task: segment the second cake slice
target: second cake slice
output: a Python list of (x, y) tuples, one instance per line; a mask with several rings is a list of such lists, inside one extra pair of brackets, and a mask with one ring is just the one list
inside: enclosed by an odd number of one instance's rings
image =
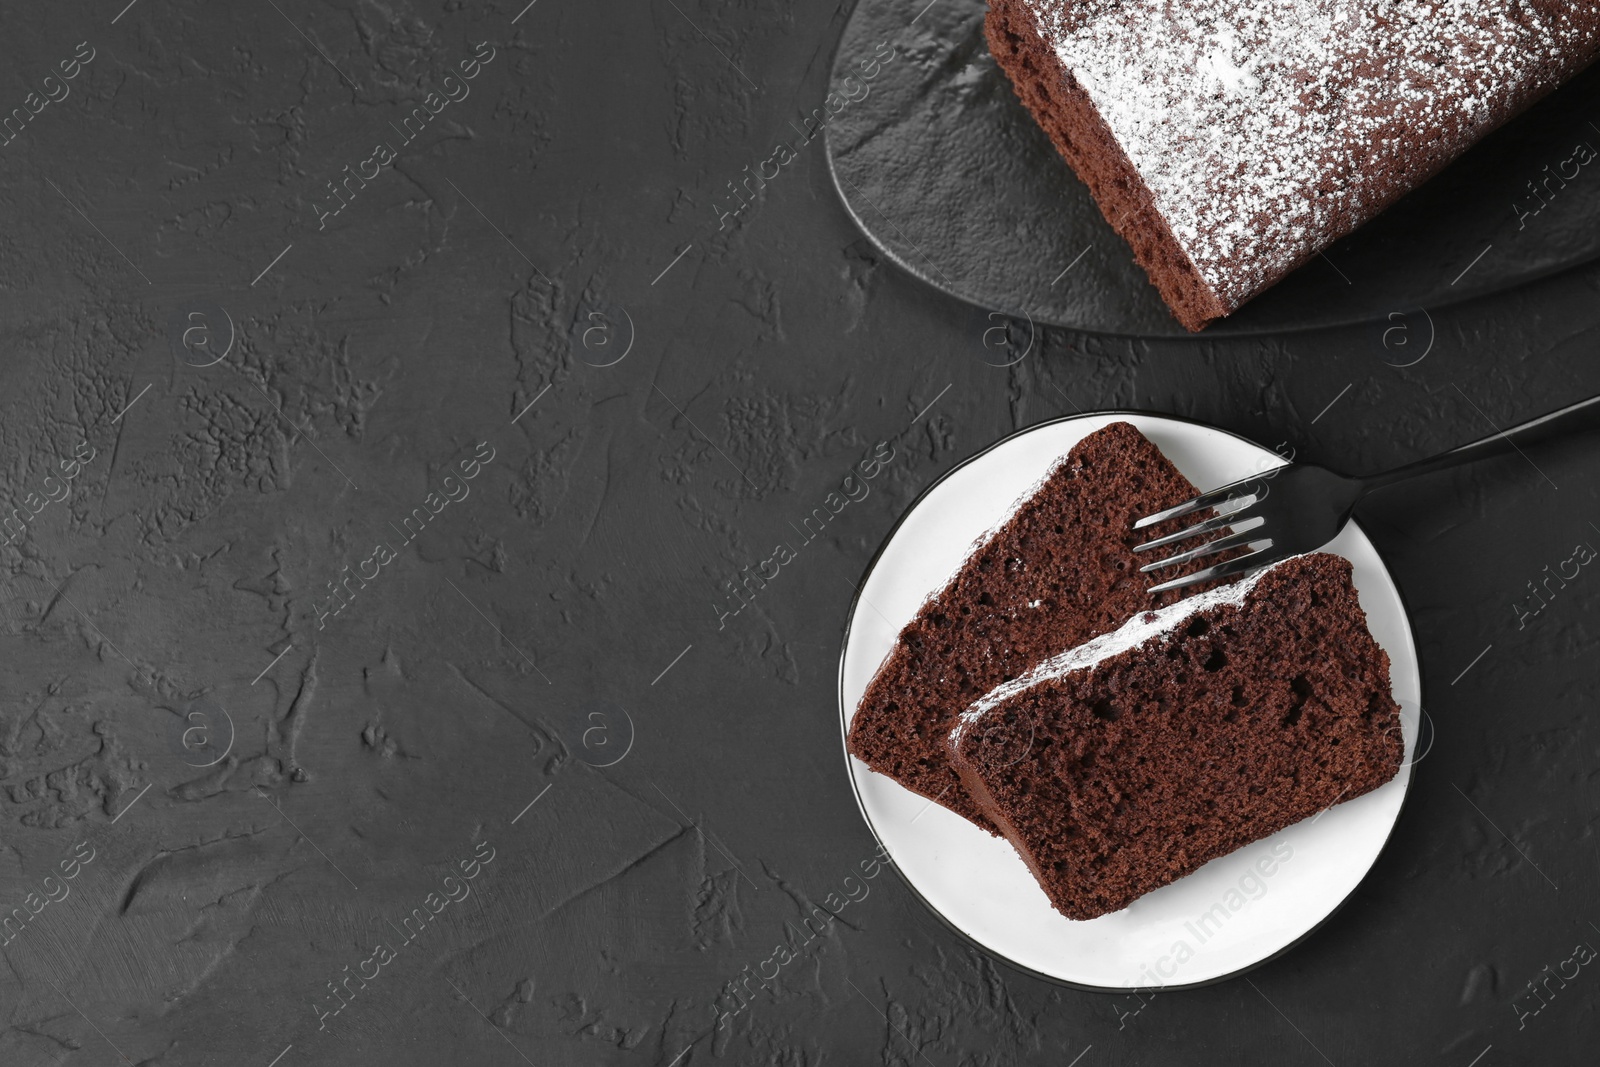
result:
[(1071, 919), (1088, 920), (1116, 910), (1214, 859), (1387, 782), (1399, 769), (1405, 745), (1391, 692), (1388, 657), (1369, 634), (1345, 559), (1321, 553), (1291, 558), (1241, 582), (1133, 618), (1119, 629), (1055, 657), (990, 693), (964, 713), (949, 739), (952, 761), (978, 810), (995, 823), (1017, 848), (1056, 909)]

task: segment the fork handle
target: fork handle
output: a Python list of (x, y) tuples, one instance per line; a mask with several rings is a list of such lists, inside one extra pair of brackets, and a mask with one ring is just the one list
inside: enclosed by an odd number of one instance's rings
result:
[(1415, 477), (1464, 464), (1588, 427), (1600, 427), (1600, 395), (1596, 395), (1440, 454), (1404, 465), (1363, 479), (1363, 494)]

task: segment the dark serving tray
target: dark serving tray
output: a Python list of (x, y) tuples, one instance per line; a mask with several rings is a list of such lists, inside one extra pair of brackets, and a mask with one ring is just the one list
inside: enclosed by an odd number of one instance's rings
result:
[[(983, 0), (937, 0), (925, 9), (896, 0), (860, 0), (842, 36), (831, 75), (826, 143), (833, 178), (849, 211), (872, 241), (908, 271), (955, 297), (1042, 323), (1118, 334), (1185, 335), (1081, 184), (1028, 114), (989, 54), (982, 30)], [(1275, 332), (1372, 321), (1451, 304), (1522, 285), (1600, 256), (1600, 157), (1582, 166), (1572, 161), (1579, 143), (1600, 150), (1599, 66), (1580, 76), (1481, 142), (1439, 175), (1203, 335)], [(1535, 199), (1528, 184), (1558, 170), (1579, 171), (1546, 201)]]

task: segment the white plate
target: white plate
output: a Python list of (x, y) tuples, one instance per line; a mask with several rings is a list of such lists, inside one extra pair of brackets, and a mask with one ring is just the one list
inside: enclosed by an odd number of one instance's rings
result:
[[(1401, 707), (1407, 759), (1395, 779), (1374, 791), (1221, 858), (1107, 916), (1084, 922), (1068, 920), (1055, 911), (1012, 846), (846, 756), (862, 814), (910, 885), (938, 915), (988, 951), (1044, 976), (1071, 984), (1109, 990), (1195, 985), (1229, 976), (1274, 956), (1316, 927), (1339, 906), (1371, 867), (1392, 830), (1409, 784), (1421, 704), (1419, 664), (1403, 602), (1375, 548), (1353, 522), (1326, 550), (1347, 558), (1374, 637), (1390, 656), (1394, 697)], [(955, 469), (929, 489), (899, 522), (871, 567), (848, 622), (840, 671), (841, 711), (846, 732), (862, 693), (901, 629), (959, 567), (977, 539), (993, 529), (1079, 439), (1116, 420), (1134, 423), (1197, 487), (1212, 488), (1282, 463), (1275, 453), (1222, 430), (1178, 419), (1138, 413), (1106, 412), (1063, 419), (1016, 433)]]

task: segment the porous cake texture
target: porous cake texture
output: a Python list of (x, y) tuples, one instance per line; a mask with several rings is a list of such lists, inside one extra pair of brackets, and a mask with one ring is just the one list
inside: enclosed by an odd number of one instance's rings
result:
[(1069, 919), (1086, 920), (1109, 914), (1217, 858), (1390, 781), (1400, 768), (1405, 748), (1397, 704), (1392, 700), (1388, 658), (1369, 633), (1346, 559), (1319, 553), (1291, 558), (1241, 581), (1135, 617), (1118, 629), (1043, 662), (1023, 676), (997, 687), (963, 713), (947, 738), (955, 767), (976, 806), (1017, 848), (1055, 908)]
[(976, 809), (949, 763), (946, 739), (957, 715), (993, 687), (1018, 676), (1043, 659), (1113, 629), (1136, 612), (1177, 600), (1175, 591), (1153, 598), (1147, 590), (1161, 578), (1141, 574), (1131, 546), (1188, 519), (1154, 530), (1132, 531), (1133, 520), (1193, 498), (1198, 490), (1131, 424), (1117, 421), (1084, 437), (999, 527), (979, 543), (947, 585), (928, 600), (902, 631), (863, 695), (849, 728), (849, 751), (873, 768), (995, 833), (990, 820)]
[(985, 28), (991, 51), (1022, 100), (1085, 184), (1179, 321), (1191, 331), (1226, 315), (1440, 170), (1478, 140), (1592, 62), (1600, 50), (1600, 3), (1534, 0), (990, 0)]

